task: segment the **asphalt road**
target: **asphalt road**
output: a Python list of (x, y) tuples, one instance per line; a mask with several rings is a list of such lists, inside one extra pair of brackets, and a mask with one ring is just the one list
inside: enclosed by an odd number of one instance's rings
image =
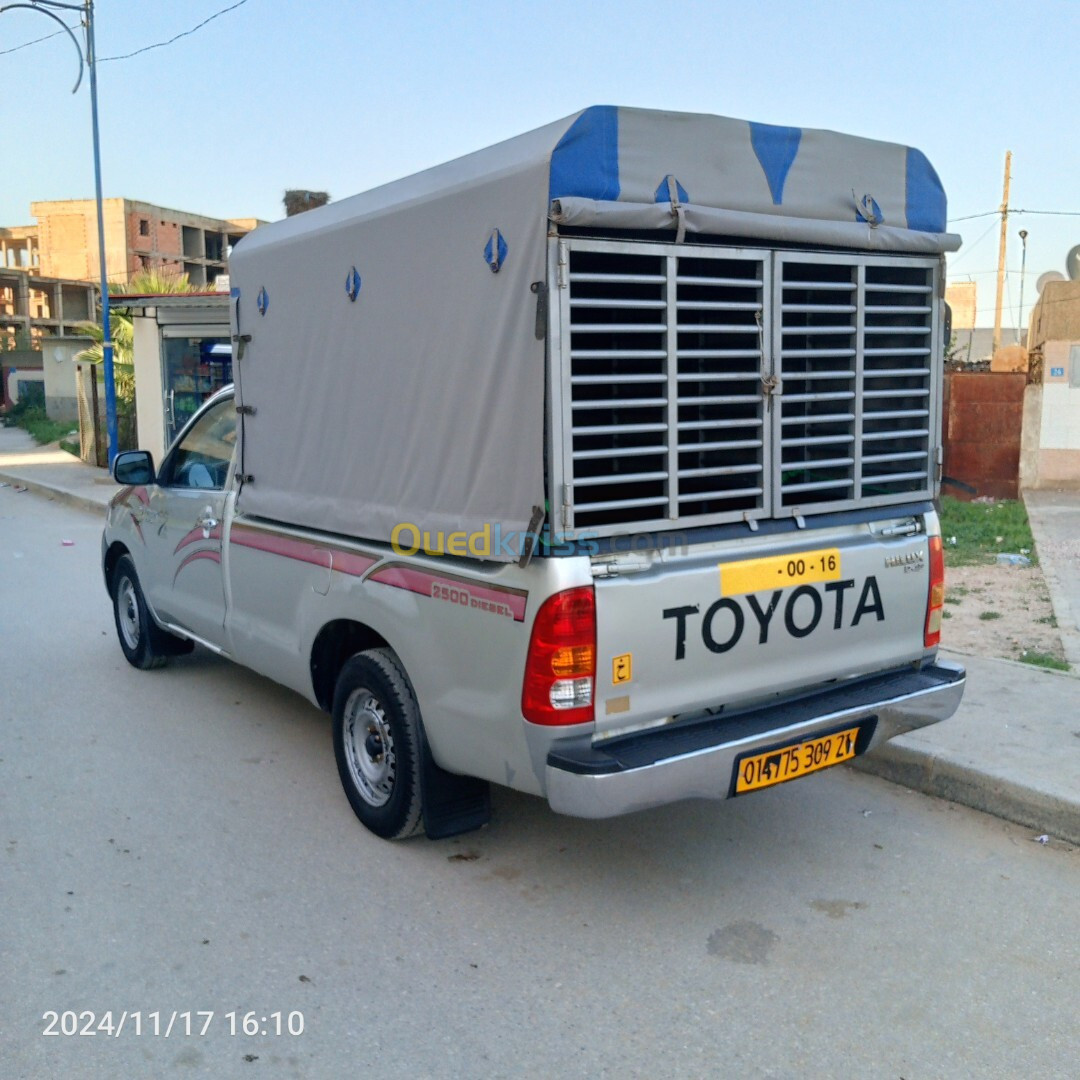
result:
[[(387, 844), (360, 828), (339, 788), (326, 718), (302, 699), (201, 650), (161, 671), (138, 673), (122, 661), (98, 567), (100, 523), (90, 516), (5, 487), (0, 490), (0, 668), (0, 1077), (555, 1077), (1074, 1078), (1080, 1056), (1076, 1007), (1080, 997), (1080, 851), (1033, 842), (1030, 832), (842, 768), (732, 802), (686, 804), (603, 823), (557, 818), (538, 800), (498, 790), (491, 827), (457, 840)], [(42, 1034), (91, 1024), (96, 1035)]]

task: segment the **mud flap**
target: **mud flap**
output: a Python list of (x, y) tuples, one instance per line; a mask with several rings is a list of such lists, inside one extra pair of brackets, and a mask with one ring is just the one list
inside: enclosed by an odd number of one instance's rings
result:
[(423, 745), (421, 774), (423, 823), (426, 836), (433, 840), (445, 838), (479, 829), (490, 821), (491, 811), (490, 786), (487, 781), (448, 772), (434, 762), (425, 736), (421, 733)]

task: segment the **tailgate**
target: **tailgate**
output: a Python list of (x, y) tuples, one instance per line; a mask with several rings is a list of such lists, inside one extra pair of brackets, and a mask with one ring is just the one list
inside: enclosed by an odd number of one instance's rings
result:
[(742, 704), (832, 680), (898, 666), (921, 659), (929, 579), (928, 541), (923, 518), (908, 517), (768, 536), (753, 534), (734, 539), (594, 562), (597, 618), (596, 732), (620, 731), (691, 711)]

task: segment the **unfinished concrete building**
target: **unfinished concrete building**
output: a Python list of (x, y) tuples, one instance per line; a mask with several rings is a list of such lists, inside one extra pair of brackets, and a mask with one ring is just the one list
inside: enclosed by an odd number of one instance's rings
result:
[[(193, 286), (213, 290), (216, 277), (227, 273), (227, 255), (231, 246), (260, 222), (256, 219), (222, 220), (122, 198), (104, 199), (103, 208), (107, 277), (109, 281), (124, 284), (141, 269), (187, 275)], [(91, 281), (99, 278), (99, 258), (96, 205), (92, 199), (34, 202), (30, 210), (37, 220), (36, 239), (41, 274), (51, 277)]]

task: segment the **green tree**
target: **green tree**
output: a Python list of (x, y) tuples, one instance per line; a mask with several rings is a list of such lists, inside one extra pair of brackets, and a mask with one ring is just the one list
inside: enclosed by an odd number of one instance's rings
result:
[[(117, 399), (128, 411), (134, 411), (135, 382), (133, 348), (133, 324), (130, 310), (120, 305), (110, 308), (110, 329), (112, 334), (114, 381)], [(160, 270), (144, 270), (134, 274), (127, 283), (109, 282), (109, 294), (126, 295), (167, 295), (189, 293), (199, 291), (190, 282), (187, 274), (167, 274)], [(92, 339), (93, 344), (75, 355), (75, 360), (97, 364), (104, 362), (103, 329), (100, 322), (83, 322), (78, 325), (79, 332)]]

